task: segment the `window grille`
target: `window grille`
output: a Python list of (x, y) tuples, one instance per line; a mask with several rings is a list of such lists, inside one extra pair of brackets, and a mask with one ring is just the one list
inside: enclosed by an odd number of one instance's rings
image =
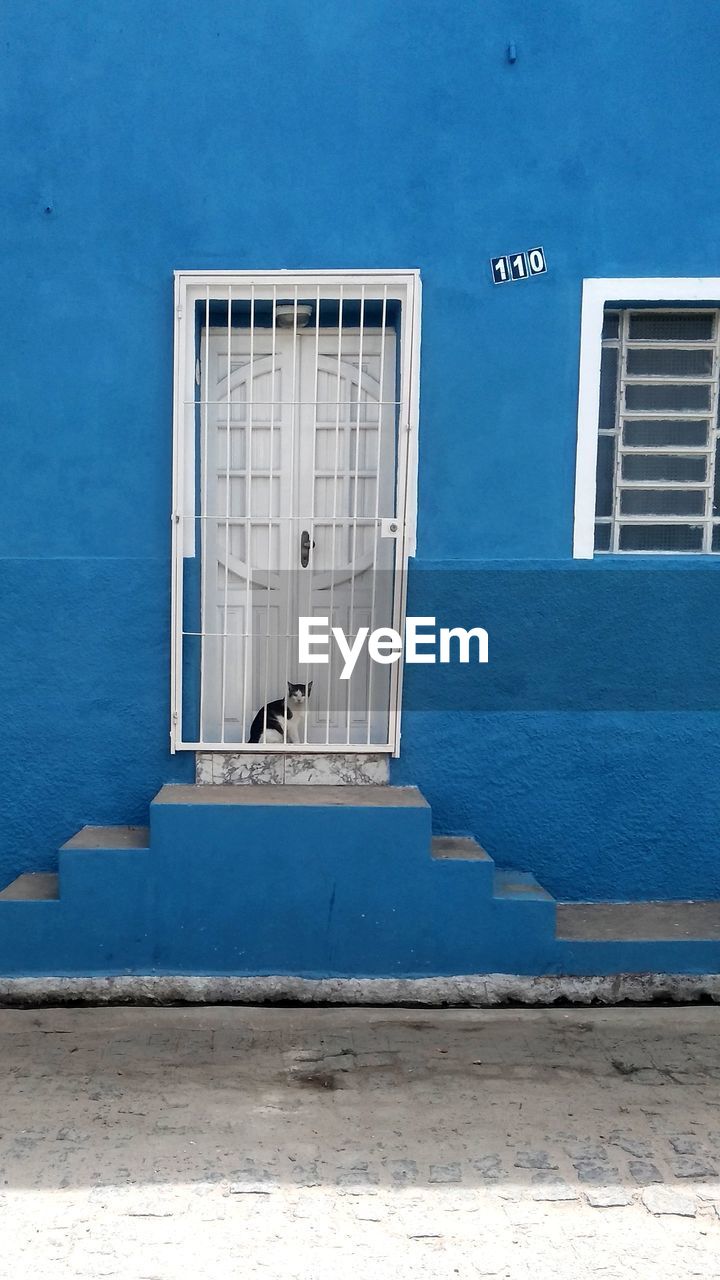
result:
[(720, 553), (720, 481), (718, 415), (720, 312), (713, 308), (699, 310), (677, 307), (670, 309), (606, 310), (603, 319), (598, 431), (595, 526), (596, 553)]

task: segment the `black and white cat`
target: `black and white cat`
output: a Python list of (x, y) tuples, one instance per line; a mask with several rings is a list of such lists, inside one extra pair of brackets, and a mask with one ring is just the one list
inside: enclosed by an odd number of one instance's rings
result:
[(258, 711), (252, 723), (248, 740), (251, 743), (262, 743), (283, 742), (296, 743), (304, 740), (304, 727), (307, 709), (307, 704), (312, 688), (313, 680), (306, 684), (288, 682), (288, 697), (272, 701)]

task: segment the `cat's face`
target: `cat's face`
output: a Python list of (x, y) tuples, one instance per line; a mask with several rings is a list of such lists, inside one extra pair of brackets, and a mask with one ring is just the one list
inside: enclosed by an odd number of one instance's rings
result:
[(294, 703), (300, 703), (304, 702), (309, 698), (312, 688), (313, 680), (306, 684), (301, 684), (288, 682), (288, 700)]

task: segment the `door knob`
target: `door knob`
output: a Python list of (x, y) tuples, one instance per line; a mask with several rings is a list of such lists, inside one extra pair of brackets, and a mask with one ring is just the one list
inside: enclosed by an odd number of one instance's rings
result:
[(310, 552), (315, 546), (315, 541), (311, 540), (309, 532), (303, 529), (301, 536), (300, 549), (301, 567), (307, 567), (309, 562)]

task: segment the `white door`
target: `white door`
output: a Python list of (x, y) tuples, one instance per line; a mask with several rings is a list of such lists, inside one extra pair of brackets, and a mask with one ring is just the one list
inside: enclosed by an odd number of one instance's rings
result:
[(284, 695), (288, 681), (313, 684), (304, 738), (317, 749), (325, 745), (367, 746), (387, 743), (393, 668), (368, 663), (366, 648), (350, 681), (341, 681), (338, 655), (331, 644), (329, 665), (298, 666), (298, 616), (326, 617), (349, 636), (359, 628), (392, 625), (397, 542), (387, 529), (396, 511), (396, 443), (395, 338), (386, 332), (316, 329), (295, 333), (255, 326), (252, 331), (209, 330), (201, 335), (203, 412), (200, 427), (202, 542), (201, 740), (232, 744), (246, 742), (253, 716), (264, 703)]

